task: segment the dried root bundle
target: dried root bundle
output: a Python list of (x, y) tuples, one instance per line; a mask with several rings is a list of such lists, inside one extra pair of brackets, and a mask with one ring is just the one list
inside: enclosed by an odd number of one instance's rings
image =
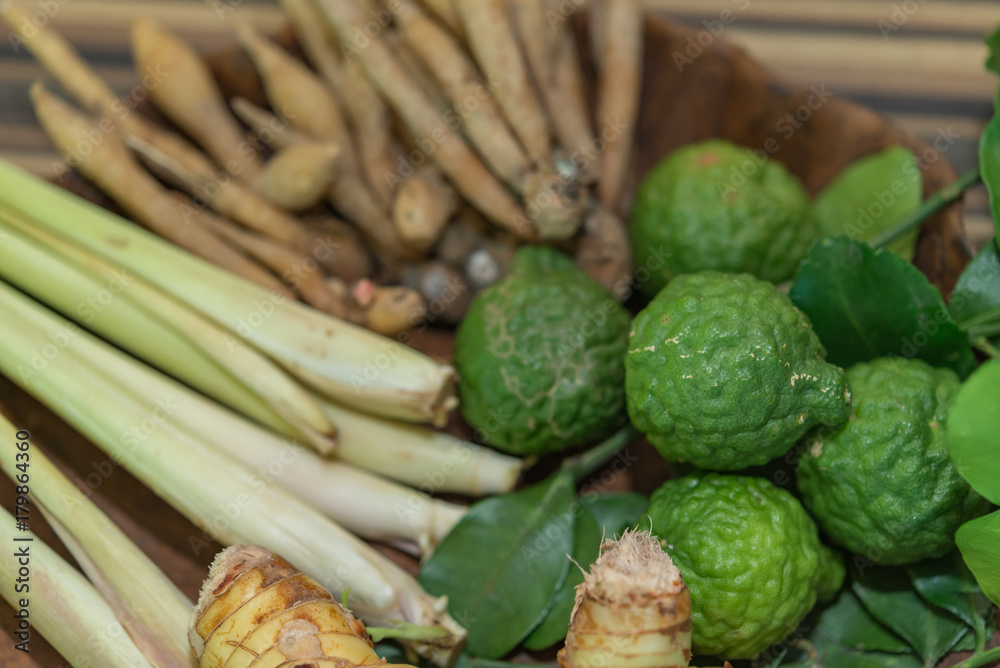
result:
[(386, 666), (385, 661), (376, 655), (364, 625), (334, 599), (330, 592), (280, 557), (262, 548), (253, 546), (232, 546), (217, 555), (201, 590), (189, 636), (201, 668), (285, 667), (306, 668), (349, 668), (353, 666)]

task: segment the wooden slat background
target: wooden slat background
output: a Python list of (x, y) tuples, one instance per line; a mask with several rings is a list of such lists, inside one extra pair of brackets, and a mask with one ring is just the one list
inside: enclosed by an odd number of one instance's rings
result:
[[(981, 67), (986, 53), (982, 36), (1000, 22), (1000, 3), (995, 0), (645, 0), (650, 9), (698, 27), (732, 13), (733, 19), (724, 29), (723, 38), (740, 45), (784, 79), (803, 84), (823, 85), (835, 94), (866, 104), (929, 142), (944, 131), (960, 137), (945, 155), (961, 172), (974, 166), (977, 138), (991, 114), (996, 80)], [(270, 31), (285, 25), (275, 0), (49, 0), (46, 4), (59, 8), (51, 20), (119, 91), (126, 91), (136, 83), (130, 64), (127, 30), (130, 20), (139, 13), (157, 18), (204, 51), (227, 48), (235, 43), (229, 22), (237, 18)], [(5, 28), (0, 34), (0, 155), (44, 175), (59, 158), (35, 122), (27, 98), (27, 86), (45, 73), (24, 51), (13, 48)], [(976, 247), (993, 234), (982, 187), (967, 199), (965, 222)], [(7, 668), (62, 668), (65, 663), (37, 662), (11, 650), (11, 636), (0, 631), (0, 666)], [(0, 603), (0, 616), (8, 617), (12, 611)], [(10, 499), (0, 499), (8, 508)]]

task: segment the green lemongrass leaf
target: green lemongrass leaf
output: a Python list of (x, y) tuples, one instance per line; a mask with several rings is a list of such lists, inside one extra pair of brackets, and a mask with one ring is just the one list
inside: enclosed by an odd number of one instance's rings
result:
[(966, 564), (974, 575), (984, 594), (995, 604), (1000, 605), (1000, 510), (991, 514), (965, 523), (956, 531), (956, 543)]
[(975, 360), (967, 337), (952, 320), (939, 291), (911, 264), (899, 256), (841, 236), (817, 240), (798, 270), (790, 295), (791, 299), (810, 319), (828, 354), (828, 361), (843, 367), (884, 356), (917, 357), (935, 366), (950, 367), (964, 378), (975, 367)]
[(996, 115), (986, 127), (981, 136), (978, 150), (981, 176), (988, 190), (990, 211), (999, 235), (1000, 233), (1000, 115)]
[[(617, 539), (626, 528), (637, 524), (642, 528), (642, 519), (649, 505), (649, 501), (647, 497), (641, 494), (630, 492), (618, 493), (588, 494), (580, 497), (577, 502), (593, 516), (602, 531), (603, 539)], [(586, 569), (587, 565), (581, 562), (580, 565)], [(649, 529), (648, 525), (644, 528)]]
[(592, 514), (578, 505), (574, 524), (572, 562), (566, 577), (552, 599), (550, 608), (541, 622), (528, 636), (523, 643), (528, 650), (542, 650), (566, 638), (571, 613), (575, 602), (575, 587), (584, 581), (582, 569), (588, 569), (598, 556), (602, 539), (602, 530)]
[(909, 577), (903, 570), (872, 566), (860, 577), (852, 583), (852, 589), (869, 613), (877, 620), (905, 640), (925, 662), (925, 666), (934, 666), (967, 632), (968, 626), (949, 612), (927, 603), (915, 591)]
[(405, 345), (271, 292), (205, 261), (106, 210), (0, 159), (0, 198), (7, 209), (134, 273), (230, 332), (234, 341), (249, 344), (275, 361), (294, 377), (330, 398), (374, 414), (415, 422), (442, 422), (454, 405), (454, 370)]
[(971, 627), (973, 646), (967, 649), (983, 648), (988, 637), (989, 630), (987, 624), (991, 614), (991, 605), (958, 553), (954, 553), (935, 560), (927, 560), (906, 568), (915, 589), (920, 596), (930, 603), (947, 610), (958, 617)]
[(525, 490), (489, 498), (474, 504), (423, 565), (418, 581), (433, 595), (447, 595), (450, 613), (468, 630), (467, 650), (475, 657), (498, 658), (510, 651), (541, 621), (549, 609), (552, 597), (567, 575), (571, 564), (566, 557), (573, 549), (573, 503), (576, 482), (568, 470), (562, 469), (546, 480)]
[(972, 340), (982, 337), (991, 338), (1000, 334), (1000, 256), (995, 238), (992, 238), (983, 248), (961, 274), (949, 302), (949, 309), (958, 326), (967, 332)]
[[(0, 506), (0, 539), (5, 548), (0, 554), (0, 595), (17, 611), (27, 608), (21, 602), (28, 598), (28, 612), (31, 628), (43, 635), (56, 650), (65, 657), (72, 657), (78, 666), (89, 665), (105, 668), (151, 668), (151, 664), (130, 638), (107, 603), (84, 576), (41, 540), (29, 532), (16, 532), (16, 520)], [(23, 566), (16, 553), (22, 548), (27, 548), (30, 556), (30, 592), (25, 592), (16, 581)], [(15, 643), (31, 639), (30, 629), (24, 637), (16, 637)], [(33, 647), (29, 644), (24, 644), (26, 652)]]
[(190, 651), (188, 629), (193, 604), (121, 529), (103, 512), (44, 454), (36, 450), (27, 458), (17, 450), (16, 428), (0, 415), (0, 467), (15, 484), (30, 478), (31, 499), (42, 511), (46, 519), (139, 648), (153, 662), (164, 667), (188, 666)]
[(959, 472), (977, 492), (995, 504), (1000, 504), (1000, 411), (1000, 360), (991, 360), (977, 369), (961, 387), (949, 415), (946, 427), (946, 434), (950, 455)]
[[(201, 434), (217, 428), (203, 421), (195, 425), (178, 405), (150, 401), (147, 395), (119, 381), (120, 372), (138, 363), (81, 330), (56, 356), (49, 358), (44, 373), (26, 374), (37, 342), (67, 335), (67, 323), (0, 281), (0, 309), (11, 317), (0, 340), (0, 370), (77, 429), (196, 525), (206, 529), (204, 536), (190, 535), (190, 546), (197, 553), (212, 538), (227, 544), (255, 544), (280, 554), (337, 596), (346, 584), (342, 573), (350, 572), (350, 606), (366, 623), (377, 626), (401, 619), (420, 625), (439, 626), (452, 631), (450, 643), (415, 644), (415, 648), (443, 666), (451, 664), (465, 633), (442, 609), (440, 601), (428, 595), (409, 574), (367, 544), (291, 494), (261, 479), (261, 474), (223, 452)], [(240, 512), (225, 512), (238, 499)], [(218, 517), (228, 518), (221, 526)]]
[[(902, 146), (894, 146), (854, 162), (820, 193), (811, 204), (809, 214), (817, 223), (822, 236), (846, 235), (858, 241), (869, 241), (880, 232), (888, 229), (920, 205), (922, 196), (922, 177), (914, 154)], [(909, 260), (913, 255), (919, 230), (915, 229), (889, 245), (888, 249)]]
[(874, 651), (892, 653), (909, 653), (911, 649), (907, 642), (872, 617), (851, 589), (844, 588), (833, 603), (811, 614), (802, 624), (802, 628), (812, 628), (806, 639), (815, 640), (819, 635), (844, 648), (860, 651)]

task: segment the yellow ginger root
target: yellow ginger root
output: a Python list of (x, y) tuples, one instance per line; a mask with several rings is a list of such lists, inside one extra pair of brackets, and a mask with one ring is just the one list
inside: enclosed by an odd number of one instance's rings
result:
[(216, 556), (200, 594), (189, 636), (201, 668), (291, 668), (350, 668), (354, 666), (390, 666), (377, 656), (364, 625), (337, 602), (327, 590), (280, 557), (263, 548), (254, 546), (231, 546)]
[(632, 668), (687, 668), (691, 657), (691, 598), (680, 572), (661, 548), (658, 542), (646, 532), (626, 531), (619, 541), (608, 540), (603, 543), (600, 556), (576, 591), (576, 600), (565, 645), (557, 657), (562, 668), (612, 667), (625, 666)]

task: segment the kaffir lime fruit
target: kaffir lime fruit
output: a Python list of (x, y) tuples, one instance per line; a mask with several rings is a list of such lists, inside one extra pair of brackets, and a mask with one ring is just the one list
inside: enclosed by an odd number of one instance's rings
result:
[(815, 424), (836, 425), (850, 415), (850, 398), (845, 371), (824, 361), (825, 353), (806, 316), (772, 285), (748, 275), (726, 275), (711, 271), (677, 277), (634, 319), (625, 362), (628, 413), (632, 421), (668, 461), (683, 460), (711, 470), (735, 470), (761, 464), (788, 451)]
[(808, 197), (801, 183), (779, 163), (723, 140), (710, 140), (680, 148), (660, 162), (645, 178), (638, 189), (631, 214), (630, 232), (635, 252), (636, 266), (648, 270), (652, 278), (642, 285), (647, 294), (654, 294), (676, 275), (704, 270), (749, 273), (772, 282), (779, 282), (791, 276), (816, 234), (816, 224), (806, 216)]
[(608, 291), (577, 269), (570, 258), (548, 247), (526, 247), (517, 251), (508, 276), (476, 297), (459, 328), (455, 342), (455, 362), (461, 381), (459, 387), (463, 415), (488, 443), (508, 452), (521, 455), (546, 453), (576, 446), (604, 437), (625, 423), (624, 362), (630, 316)]
[(805, 442), (798, 468), (798, 485), (804, 501), (826, 534), (842, 546), (874, 562), (889, 565), (901, 565), (944, 555), (954, 547), (954, 533), (961, 524), (987, 511), (989, 504), (973, 491), (950, 460), (945, 438), (946, 419), (961, 382), (951, 369), (934, 368), (916, 359), (882, 358), (852, 366), (848, 371), (853, 400), (852, 418), (839, 427), (821, 429)]
[(761, 478), (710, 473), (670, 480), (653, 493), (648, 511), (652, 524), (652, 533), (661, 539), (661, 545), (680, 570), (692, 596), (692, 641), (694, 654), (716, 655), (728, 659), (752, 658), (793, 631), (822, 595), (830, 598), (843, 584), (844, 569), (840, 556), (819, 542), (817, 527), (798, 501), (788, 492)]

